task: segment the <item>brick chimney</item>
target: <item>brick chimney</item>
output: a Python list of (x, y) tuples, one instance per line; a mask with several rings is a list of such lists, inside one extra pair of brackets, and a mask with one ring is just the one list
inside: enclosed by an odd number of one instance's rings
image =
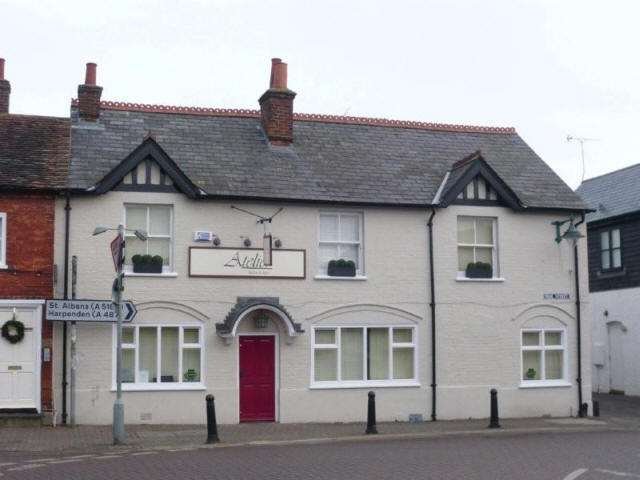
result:
[(290, 145), (293, 141), (293, 103), (296, 93), (287, 88), (287, 64), (282, 62), (280, 58), (273, 58), (271, 67), (270, 86), (268, 90), (260, 97), (259, 101), (261, 112), (261, 121), (263, 129), (271, 144), (278, 145)]
[(100, 113), (100, 100), (102, 91), (102, 87), (96, 85), (96, 75), (97, 65), (94, 63), (86, 63), (86, 70), (85, 83), (78, 86), (78, 104), (79, 116), (82, 120), (94, 122), (98, 120)]
[(0, 57), (0, 114), (5, 113), (9, 113), (9, 103), (11, 88), (9, 81), (5, 80), (4, 75), (4, 71), (5, 59)]

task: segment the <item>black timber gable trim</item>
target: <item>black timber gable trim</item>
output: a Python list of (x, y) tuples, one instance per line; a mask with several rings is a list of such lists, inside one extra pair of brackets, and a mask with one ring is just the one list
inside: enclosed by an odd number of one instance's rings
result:
[[(169, 176), (176, 187), (169, 189), (159, 189), (154, 187), (170, 187), (165, 185), (161, 185), (137, 184), (137, 178), (134, 185), (136, 191), (166, 191), (173, 192), (178, 191), (182, 192), (190, 198), (196, 198), (200, 196), (199, 190), (160, 146), (157, 142), (151, 138), (147, 138), (117, 166), (113, 169), (96, 185), (94, 192), (98, 194), (103, 194), (113, 189), (124, 190), (130, 190), (131, 185), (122, 185), (121, 183), (125, 176), (139, 164), (148, 161), (149, 158), (153, 159), (159, 166), (162, 172)], [(145, 171), (148, 178), (150, 169), (146, 167)]]
[[(479, 156), (467, 164), (457, 168), (465, 168), (465, 171), (455, 180), (453, 184), (446, 189), (441, 198), (439, 206), (446, 207), (456, 202), (458, 195), (466, 189), (467, 185), (475, 179), (479, 175), (483, 177), (488, 185), (496, 191), (499, 199), (506, 205), (519, 212), (524, 209), (523, 205), (515, 194), (481, 156)], [(477, 205), (489, 205), (486, 200), (468, 200)]]

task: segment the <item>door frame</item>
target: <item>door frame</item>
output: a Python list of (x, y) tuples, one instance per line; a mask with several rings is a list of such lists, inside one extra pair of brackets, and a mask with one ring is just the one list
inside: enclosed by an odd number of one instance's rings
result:
[(240, 397), (241, 393), (240, 384), (240, 337), (247, 336), (274, 336), (274, 353), (275, 357), (274, 366), (275, 371), (274, 386), (274, 394), (275, 414), (274, 422), (279, 422), (279, 399), (280, 377), (279, 354), (279, 334), (276, 332), (260, 332), (256, 333), (247, 332), (237, 334), (238, 339), (236, 348), (237, 352), (236, 367), (237, 391), (237, 408), (236, 423), (240, 424)]
[[(625, 355), (625, 335), (627, 331), (627, 328), (622, 321), (616, 320), (611, 320), (606, 323), (607, 336), (608, 370), (608, 380), (609, 392), (619, 393), (624, 394), (626, 389), (626, 367), (624, 355)], [(618, 328), (621, 335), (620, 341), (622, 342), (622, 352), (621, 365), (617, 365), (621, 369), (622, 381), (622, 390), (618, 389), (612, 388), (613, 368), (612, 369), (613, 363), (611, 360), (612, 353), (611, 342), (611, 332), (614, 328)]]
[(6, 306), (20, 308), (30, 309), (34, 310), (35, 319), (34, 330), (34, 346), (35, 350), (34, 367), (34, 401), (37, 412), (41, 414), (41, 359), (43, 310), (42, 306), (45, 302), (44, 300), (16, 299), (1, 299), (0, 306)]

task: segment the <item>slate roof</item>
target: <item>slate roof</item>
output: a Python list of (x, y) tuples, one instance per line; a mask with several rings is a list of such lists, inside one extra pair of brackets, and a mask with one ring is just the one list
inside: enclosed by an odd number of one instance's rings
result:
[(0, 114), (0, 189), (41, 189), (52, 190), (65, 188), (67, 184), (70, 142), (70, 120), (65, 118), (8, 114)]
[(604, 175), (585, 180), (577, 189), (577, 193), (582, 197), (589, 207), (596, 210), (586, 216), (588, 222), (591, 222), (640, 210), (640, 163)]
[(240, 111), (236, 114), (195, 109), (191, 112), (169, 107), (151, 107), (103, 102), (98, 125), (78, 123), (76, 106), (72, 106), (73, 140), (71, 148), (70, 187), (77, 189), (91, 188), (140, 144), (151, 130), (154, 139), (188, 177), (207, 194), (220, 197), (406, 205), (430, 205), (441, 182), (453, 163), (480, 149), (484, 158), (527, 207), (585, 209), (583, 202), (535, 153), (512, 129), (446, 126), (337, 117), (320, 118), (301, 114), (294, 115), (294, 144), (290, 147), (271, 146), (265, 139), (255, 111)]

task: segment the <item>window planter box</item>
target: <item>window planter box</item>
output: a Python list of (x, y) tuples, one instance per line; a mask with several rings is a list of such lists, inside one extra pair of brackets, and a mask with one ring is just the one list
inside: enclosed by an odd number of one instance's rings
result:
[(487, 269), (467, 268), (465, 272), (466, 277), (469, 278), (492, 278), (493, 276), (493, 268)]
[(144, 263), (133, 263), (133, 272), (136, 273), (158, 274), (162, 274), (162, 264)]
[(355, 266), (348, 266), (328, 265), (328, 276), (345, 277), (355, 277), (356, 273), (356, 269)]

